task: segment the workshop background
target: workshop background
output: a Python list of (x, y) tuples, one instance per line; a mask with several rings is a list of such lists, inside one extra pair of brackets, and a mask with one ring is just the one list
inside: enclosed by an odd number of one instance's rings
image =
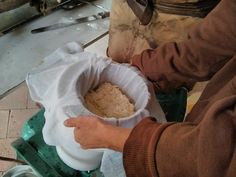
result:
[[(72, 14), (75, 15), (74, 11), (67, 12), (66, 18), (61, 18), (58, 20), (57, 16), (65, 14), (59, 11), (42, 18), (27, 25), (19, 28), (9, 35), (2, 34), (0, 33), (0, 84), (0, 156), (14, 158), (16, 158), (15, 150), (11, 146), (11, 142), (20, 137), (20, 132), (25, 121), (27, 120), (40, 110), (38, 106), (31, 100), (27, 87), (24, 81), (27, 72), (41, 62), (43, 57), (45, 57), (58, 47), (67, 42), (74, 40), (75, 36), (80, 39), (83, 44), (87, 44), (96, 37), (107, 32), (109, 25), (109, 21), (103, 21), (106, 23), (100, 23), (99, 27), (93, 23), (85, 24), (83, 29), (76, 26), (69, 27), (69, 28), (52, 31), (50, 37), (48, 37), (47, 33), (38, 34), (31, 34), (29, 31), (35, 28), (58, 22), (64, 22), (72, 17)], [(32, 8), (26, 11), (23, 9), (29, 9), (29, 5), (21, 6), (21, 10), (17, 9), (13, 14), (12, 11), (4, 12), (1, 15), (0, 29), (6, 28), (6, 26), (10, 26), (18, 21), (24, 20), (27, 17), (33, 16), (37, 15), (37, 11)], [(108, 34), (87, 47), (85, 50), (95, 53), (99, 55), (106, 56), (106, 52), (108, 44)], [(198, 99), (207, 82), (197, 83), (192, 91), (188, 93), (187, 108), (186, 114), (190, 111), (192, 107)], [(0, 161), (0, 176), (6, 171), (17, 165), (15, 162)], [(81, 10), (82, 14), (76, 15), (79, 17), (86, 15), (93, 11), (95, 12), (99, 10), (93, 7), (91, 10)], [(1, 0), (0, 1), (0, 12), (14, 7), (6, 7), (6, 9), (1, 9)], [(96, 28), (97, 33), (88, 32), (92, 28)], [(13, 24), (2, 23), (4, 22), (10, 22)], [(26, 2), (26, 0), (22, 0), (22, 2)], [(60, 39), (56, 37), (60, 35)], [(20, 51), (28, 51), (26, 52), (18, 52)], [(31, 60), (30, 56), (35, 60)]]

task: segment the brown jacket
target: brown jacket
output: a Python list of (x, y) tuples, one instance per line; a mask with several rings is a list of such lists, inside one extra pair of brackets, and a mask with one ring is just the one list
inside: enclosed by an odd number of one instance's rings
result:
[(222, 0), (216, 8), (207, 16), (205, 20), (190, 33), (188, 39), (180, 43), (168, 43), (161, 46), (154, 50), (147, 50), (138, 55), (134, 56), (132, 60), (133, 65), (137, 66), (151, 81), (155, 82), (156, 86), (161, 90), (174, 88), (198, 81), (203, 81), (211, 79), (201, 96), (199, 100), (192, 110), (187, 116), (185, 122), (181, 123), (174, 122), (162, 124), (155, 122), (152, 118), (147, 118), (140, 122), (132, 131), (124, 147), (124, 166), (126, 171), (127, 177), (226, 177), (236, 177), (236, 0)]

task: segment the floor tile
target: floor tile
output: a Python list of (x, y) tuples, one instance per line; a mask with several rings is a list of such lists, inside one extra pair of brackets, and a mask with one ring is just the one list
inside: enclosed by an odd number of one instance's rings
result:
[(35, 113), (39, 111), (39, 109), (27, 109), (23, 110), (11, 110), (9, 121), (9, 125), (8, 130), (7, 137), (12, 138), (19, 137), (20, 135), (21, 130), (23, 125), (25, 121), (32, 117)]
[(7, 129), (9, 117), (9, 110), (0, 110), (0, 139), (2, 138), (6, 138), (7, 134)]
[(28, 91), (27, 102), (27, 109), (32, 109), (33, 108), (37, 109), (38, 107), (34, 101), (33, 102), (30, 96), (29, 92)]
[[(0, 139), (0, 156), (12, 158), (16, 158), (16, 154), (14, 150), (11, 146), (11, 142), (15, 140), (16, 139), (12, 138), (8, 139)], [(5, 171), (16, 165), (16, 163), (15, 162), (11, 162), (3, 161), (0, 160), (0, 171)]]
[(14, 91), (10, 93), (5, 97), (0, 100), (0, 110), (3, 109), (23, 109), (27, 107), (27, 87), (25, 83), (21, 84), (21, 85), (14, 89)]

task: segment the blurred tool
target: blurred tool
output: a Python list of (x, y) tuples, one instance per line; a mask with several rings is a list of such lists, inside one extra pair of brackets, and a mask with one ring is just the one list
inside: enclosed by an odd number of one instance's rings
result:
[[(35, 13), (35, 14), (6, 27), (7, 28), (3, 28), (0, 32), (0, 36), (2, 36), (8, 33), (18, 27), (25, 24), (42, 16), (50, 13), (55, 11), (59, 9), (70, 10), (82, 5), (86, 3), (84, 2), (90, 1), (86, 4), (89, 4), (91, 0), (84, 1), (82, 2), (78, 0), (24, 0), (24, 2), (21, 0), (15, 2), (12, 0), (6, 0), (4, 1), (0, 1), (0, 13), (2, 9), (2, 8), (6, 7), (5, 10), (10, 10), (22, 5), (28, 2), (32, 8), (33, 7), (36, 8), (39, 13)], [(9, 5), (10, 1), (12, 2), (11, 6)], [(102, 8), (98, 5), (95, 5), (96, 7), (99, 6), (99, 8)]]
[(62, 28), (78, 24), (86, 22), (94, 21), (99, 19), (103, 19), (107, 17), (109, 17), (110, 13), (108, 12), (100, 12), (98, 13), (93, 15), (80, 18), (69, 21), (71, 22), (59, 23), (55, 24), (39, 28), (32, 30), (31, 33), (37, 33), (49, 31)]
[(36, 7), (36, 8), (39, 12), (43, 12), (47, 10), (48, 9), (52, 8), (56, 6), (66, 0), (0, 0), (0, 12), (3, 12), (15, 9), (23, 5), (28, 3), (32, 6)]

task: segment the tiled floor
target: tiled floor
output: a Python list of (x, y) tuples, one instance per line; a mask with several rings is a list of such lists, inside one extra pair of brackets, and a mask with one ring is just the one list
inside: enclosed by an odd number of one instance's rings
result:
[[(15, 151), (11, 147), (10, 143), (20, 136), (20, 131), (24, 122), (39, 110), (35, 103), (31, 101), (29, 93), (25, 82), (16, 87), (12, 92), (2, 99), (0, 101), (0, 156), (5, 156), (7, 157), (16, 158)], [(107, 47), (108, 35), (87, 48), (86, 50), (105, 56), (105, 52)], [(191, 92), (190, 97), (193, 93), (197, 93), (192, 99), (188, 100), (189, 103), (194, 104), (198, 98), (200, 94), (206, 83), (196, 85), (195, 89)], [(2, 173), (17, 164), (14, 163), (2, 161), (0, 159), (0, 176)]]
[[(20, 132), (23, 124), (26, 120), (39, 111), (39, 109), (36, 105), (31, 99), (25, 82), (14, 89), (6, 96), (0, 100), (0, 156), (8, 157), (12, 158), (16, 158), (15, 152), (11, 146), (11, 142), (15, 140), (20, 136)], [(101, 39), (85, 49), (87, 51), (93, 52), (101, 56), (106, 56), (106, 51), (108, 40), (108, 36), (106, 36)], [(0, 160), (0, 176), (7, 170), (16, 165), (16, 163), (3, 161)]]
[[(11, 142), (17, 139), (20, 135), (20, 131), (25, 120), (29, 118), (39, 110), (39, 108), (31, 101), (26, 84), (24, 83), (23, 83), (17, 87), (14, 91), (2, 99), (0, 101), (0, 156), (8, 157), (12, 158), (16, 158), (15, 152), (11, 147)], [(11, 162), (0, 161), (0, 172), (3, 172), (16, 165), (15, 163)]]

